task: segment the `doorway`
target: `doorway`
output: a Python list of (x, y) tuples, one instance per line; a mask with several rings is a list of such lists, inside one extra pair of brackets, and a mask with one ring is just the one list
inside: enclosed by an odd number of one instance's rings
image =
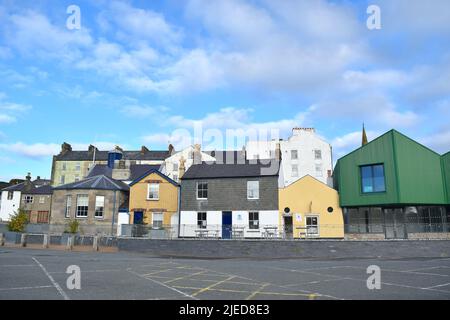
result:
[(230, 211), (223, 211), (222, 214), (222, 239), (231, 239), (232, 223), (232, 212)]
[(139, 224), (139, 225), (143, 224), (143, 211), (135, 211), (133, 217), (133, 224)]
[(293, 239), (293, 223), (292, 216), (285, 216), (283, 217), (284, 221), (284, 232), (285, 238), (291, 239), (292, 237)]

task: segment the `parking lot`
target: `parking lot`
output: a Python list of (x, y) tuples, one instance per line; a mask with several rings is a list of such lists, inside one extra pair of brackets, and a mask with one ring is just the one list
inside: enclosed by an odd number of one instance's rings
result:
[[(142, 254), (118, 252), (114, 253), (78, 252), (4, 247), (0, 249), (0, 299), (189, 299), (201, 300), (208, 299), (246, 299), (251, 300), (274, 299), (309, 299), (450, 299), (450, 258), (366, 259), (361, 258), (329, 259), (295, 259), (261, 260), (231, 259), (181, 259), (152, 257)], [(381, 269), (381, 289), (368, 290), (366, 282), (368, 275), (366, 271), (369, 265), (378, 265)], [(69, 265), (78, 265), (81, 270), (81, 289), (68, 289), (66, 282), (69, 275), (65, 272)]]

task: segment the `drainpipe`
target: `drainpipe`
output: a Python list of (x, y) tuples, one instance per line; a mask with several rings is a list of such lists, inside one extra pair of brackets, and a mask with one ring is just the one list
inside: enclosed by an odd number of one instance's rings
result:
[(178, 231), (177, 238), (181, 237), (180, 236), (181, 224), (181, 214), (180, 210), (181, 206), (181, 184), (178, 188), (178, 202), (177, 206), (178, 216)]
[(113, 236), (114, 232), (115, 213), (116, 209), (116, 191), (117, 193), (116, 189), (114, 192), (113, 203), (112, 219), (111, 232), (111, 236)]

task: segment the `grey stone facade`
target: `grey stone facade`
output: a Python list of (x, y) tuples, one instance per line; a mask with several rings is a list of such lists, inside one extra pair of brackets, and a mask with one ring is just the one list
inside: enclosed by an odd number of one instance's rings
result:
[[(76, 219), (79, 223), (81, 229), (94, 226), (97, 232), (94, 233), (108, 233), (108, 232), (113, 224), (113, 211), (115, 207), (114, 216), (114, 225), (117, 225), (118, 214), (119, 208), (123, 207), (128, 201), (128, 193), (123, 191), (87, 189), (74, 189), (72, 190), (54, 190), (50, 222), (51, 225), (67, 225), (71, 220)], [(76, 217), (77, 195), (89, 195), (88, 210), (88, 217)], [(96, 196), (104, 196), (105, 198), (103, 218), (95, 218), (95, 206)], [(65, 217), (66, 202), (66, 198), (68, 195), (72, 195), (70, 217)], [(114, 193), (116, 193), (116, 198), (114, 204)]]
[[(237, 210), (278, 210), (278, 176), (265, 176), (263, 177), (241, 178), (221, 178), (199, 179), (190, 179), (181, 181), (181, 211), (215, 211), (228, 210), (232, 211)], [(259, 181), (259, 200), (251, 200), (247, 199), (247, 181)], [(208, 200), (197, 200), (197, 190), (196, 185), (199, 181), (208, 183)]]

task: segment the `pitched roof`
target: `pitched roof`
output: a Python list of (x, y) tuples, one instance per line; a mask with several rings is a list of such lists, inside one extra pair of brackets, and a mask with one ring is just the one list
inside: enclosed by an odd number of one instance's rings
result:
[[(165, 160), (170, 155), (168, 150), (158, 151), (152, 151), (142, 152), (140, 150), (136, 151), (123, 151), (123, 159), (136, 160)], [(66, 151), (55, 156), (55, 160), (64, 161), (92, 161), (94, 157), (94, 153), (91, 151)], [(100, 161), (107, 161), (109, 151), (95, 151), (95, 160)]]
[(273, 160), (268, 164), (254, 161), (252, 162), (247, 160), (245, 164), (219, 164), (212, 162), (204, 162), (201, 164), (191, 166), (181, 178), (183, 180), (209, 178), (227, 178), (250, 177), (273, 176), (278, 176), (280, 166), (279, 161)]
[(47, 185), (51, 183), (51, 180), (47, 179), (42, 179), (41, 178), (33, 180), (33, 182), (36, 186), (40, 186)]
[(10, 186), (3, 189), (1, 190), (4, 191), (17, 191), (26, 192), (30, 191), (35, 188), (36, 188), (34, 184), (32, 182), (27, 181), (17, 184), (10, 185)]
[(122, 190), (126, 191), (129, 190), (128, 185), (123, 182), (113, 179), (104, 175), (99, 175), (95, 176), (89, 177), (79, 181), (59, 186), (54, 188), (56, 190), (63, 190), (84, 189), (110, 190)]
[[(53, 187), (49, 185), (42, 185), (44, 186), (37, 187), (27, 192), (26, 193), (29, 194), (52, 194), (53, 192)], [(24, 190), (23, 192), (24, 194), (26, 192)]]
[(162, 178), (166, 180), (170, 183), (176, 186), (179, 186), (179, 184), (158, 170), (154, 168), (152, 169), (150, 169), (143, 173), (143, 174), (132, 181), (129, 186), (131, 187), (132, 186), (146, 177), (150, 174), (155, 173), (162, 177)]
[(1, 190), (11, 185), (7, 182), (2, 182), (4, 181), (0, 182), (0, 190)]
[[(132, 181), (138, 178), (151, 169), (158, 170), (160, 169), (160, 165), (149, 165), (143, 164), (145, 165), (130, 165), (130, 178), (126, 180)], [(110, 178), (112, 177), (112, 169), (106, 165), (97, 164), (93, 167), (92, 167), (87, 176), (88, 177), (89, 177), (100, 175), (104, 175)]]
[(229, 151), (217, 150), (219, 151), (213, 150), (215, 151), (202, 151), (205, 153), (215, 158), (217, 163), (227, 164), (238, 163), (244, 163), (246, 162), (246, 158), (245, 151)]

